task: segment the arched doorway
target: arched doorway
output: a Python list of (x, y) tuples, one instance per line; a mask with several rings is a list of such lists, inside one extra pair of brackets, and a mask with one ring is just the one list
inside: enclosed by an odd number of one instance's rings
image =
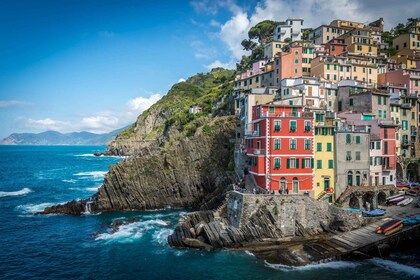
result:
[(373, 210), (374, 206), (374, 193), (372, 192), (366, 192), (362, 197), (362, 202), (364, 209), (369, 210)]
[(299, 187), (299, 182), (298, 178), (294, 177), (292, 181), (292, 189), (293, 193), (298, 193)]
[(397, 161), (396, 168), (396, 176), (398, 182), (398, 180), (402, 180), (404, 179), (403, 170), (400, 163), (398, 162)]
[(378, 205), (382, 205), (385, 206), (386, 204), (386, 194), (382, 191), (380, 191), (377, 196), (377, 199)]
[(352, 208), (358, 208), (359, 210), (360, 206), (359, 201), (357, 197), (353, 194), (350, 197), (349, 203), (349, 207)]
[(353, 186), (353, 173), (352, 171), (348, 171), (347, 176), (347, 185), (349, 186)]
[(407, 179), (410, 181), (418, 182), (418, 164), (414, 162), (408, 164), (407, 169)]
[(280, 180), (280, 191), (281, 189), (283, 193), (285, 193), (287, 186), (287, 184), (286, 186), (287, 182), (285, 178), (283, 176)]
[(360, 186), (361, 184), (361, 176), (359, 171), (356, 171), (355, 180), (356, 186)]

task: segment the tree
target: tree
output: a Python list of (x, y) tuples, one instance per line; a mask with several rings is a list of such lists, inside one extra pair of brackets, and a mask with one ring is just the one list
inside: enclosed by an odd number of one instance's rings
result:
[(388, 31), (386, 31), (381, 34), (381, 35), (384, 41), (390, 45), (391, 46), (393, 42), (393, 38), (392, 34)]
[(408, 33), (408, 29), (407, 28), (404, 24), (400, 23), (397, 26), (392, 29), (393, 35), (395, 36), (399, 36), (399, 35)]
[(248, 34), (249, 39), (257, 39), (260, 45), (264, 44), (268, 38), (273, 36), (275, 28), (282, 23), (278, 22), (269, 20), (265, 20), (261, 22), (252, 27), (249, 31)]
[(244, 39), (241, 43), (242, 47), (243, 45), (244, 50), (249, 51), (253, 51), (258, 45), (258, 44), (250, 39)]

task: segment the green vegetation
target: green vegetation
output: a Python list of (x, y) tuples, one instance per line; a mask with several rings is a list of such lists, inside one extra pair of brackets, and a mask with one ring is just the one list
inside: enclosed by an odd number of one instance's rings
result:
[[(175, 129), (189, 137), (194, 135), (198, 127), (205, 125), (213, 116), (217, 114), (217, 109), (225, 107), (225, 103), (217, 104), (223, 96), (231, 93), (233, 84), (234, 70), (228, 70), (221, 68), (216, 68), (207, 73), (199, 73), (189, 78), (187, 81), (175, 84), (164, 97), (139, 116), (136, 123), (119, 134), (118, 139), (127, 139), (132, 137), (136, 134), (138, 127), (142, 126), (146, 121), (148, 116), (153, 113), (166, 119), (163, 122), (155, 123), (153, 130), (143, 135), (143, 138), (157, 138), (162, 135), (165, 130), (170, 129)], [(190, 114), (189, 109), (194, 106), (198, 106), (202, 108), (202, 112), (195, 114)]]
[(273, 211), (274, 215), (278, 216), (279, 214), (279, 210), (277, 205), (276, 203), (273, 209)]

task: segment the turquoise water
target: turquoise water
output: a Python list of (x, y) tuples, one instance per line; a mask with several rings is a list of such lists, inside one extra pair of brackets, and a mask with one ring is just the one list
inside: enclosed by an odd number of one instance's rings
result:
[[(155, 211), (86, 215), (78, 217), (58, 215), (38, 216), (32, 213), (41, 210), (48, 205), (91, 196), (101, 184), (109, 165), (119, 162), (120, 158), (90, 156), (94, 152), (106, 147), (85, 147), (63, 146), (54, 147), (8, 146), (0, 146), (0, 279), (203, 279), (373, 279), (420, 278), (420, 257), (416, 248), (393, 255), (390, 260), (375, 259), (361, 262), (336, 262), (313, 265), (295, 269), (286, 267), (269, 265), (249, 254), (242, 252), (208, 252), (193, 250), (176, 250), (169, 247), (166, 240), (176, 224), (179, 214), (183, 211)], [(125, 219), (131, 217), (139, 217), (139, 222), (123, 226), (116, 232), (110, 232), (109, 225), (116, 219)]]

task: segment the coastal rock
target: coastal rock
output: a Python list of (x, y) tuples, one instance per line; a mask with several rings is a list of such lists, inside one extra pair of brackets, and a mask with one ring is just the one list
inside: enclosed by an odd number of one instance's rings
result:
[(105, 177), (103, 186), (99, 188), (98, 192), (89, 200), (73, 201), (69, 203), (46, 208), (42, 213), (80, 214), (86, 211), (86, 203), (89, 201), (89, 211), (94, 213), (98, 212), (139, 210), (172, 208), (215, 209), (225, 198), (226, 193), (233, 180), (226, 170), (233, 157), (233, 145), (230, 140), (235, 138), (236, 116), (216, 117), (212, 122), (208, 124), (212, 132), (208, 133), (197, 131), (194, 137), (182, 139), (173, 143), (161, 151), (142, 156), (132, 156), (110, 167), (109, 172)]
[[(242, 248), (274, 245), (281, 241), (298, 239), (303, 240), (309, 240), (324, 233), (330, 233), (336, 230), (351, 230), (361, 226), (366, 222), (359, 213), (352, 211), (347, 211), (328, 205), (328, 202), (315, 200), (306, 196), (298, 195), (287, 195), (283, 196), (242, 194), (237, 192), (231, 192), (228, 199), (225, 203), (227, 208), (225, 214), (216, 218), (212, 211), (201, 211), (188, 213), (185, 219), (180, 222), (172, 234), (167, 238), (171, 247), (189, 247), (183, 240), (187, 238), (195, 238), (188, 230), (185, 236), (185, 228), (196, 226), (195, 235), (213, 249), (230, 248)], [(285, 250), (280, 254), (286, 254)], [(202, 227), (202, 231), (197, 230)]]

